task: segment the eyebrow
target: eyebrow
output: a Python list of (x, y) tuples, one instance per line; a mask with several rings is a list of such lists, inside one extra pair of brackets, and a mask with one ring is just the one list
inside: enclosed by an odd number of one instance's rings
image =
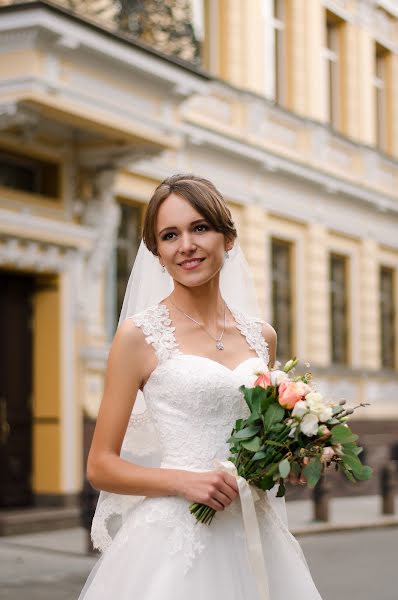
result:
[[(157, 234), (160, 235), (165, 231), (177, 229), (177, 226), (169, 226), (163, 229)], [(194, 226), (196, 224), (204, 221), (207, 222), (207, 219), (205, 218), (201, 218), (190, 223), (190, 226)]]

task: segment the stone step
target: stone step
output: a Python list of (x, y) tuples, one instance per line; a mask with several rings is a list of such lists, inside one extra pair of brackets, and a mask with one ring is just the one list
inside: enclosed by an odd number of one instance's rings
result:
[(80, 509), (77, 507), (68, 507), (56, 508), (48, 507), (44, 508), (9, 509), (0, 511), (0, 536), (4, 536), (64, 529), (80, 526)]

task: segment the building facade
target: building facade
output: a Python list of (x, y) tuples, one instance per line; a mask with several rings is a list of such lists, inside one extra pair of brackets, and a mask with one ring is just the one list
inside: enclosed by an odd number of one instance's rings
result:
[[(356, 427), (362, 434), (368, 462), (376, 467), (388, 459), (398, 439), (398, 8), (390, 0), (218, 0), (174, 1), (166, 18), (151, 22), (149, 41), (143, 13), (137, 14), (135, 3), (122, 2), (119, 17), (112, 2), (0, 2), (0, 321), (2, 325), (0, 410), (3, 507), (75, 503), (83, 483), (87, 427), (94, 422), (101, 396), (108, 351), (128, 276), (139, 242), (144, 210), (154, 188), (162, 179), (175, 172), (193, 172), (213, 180), (229, 202), (243, 248), (253, 272), (263, 315), (278, 332), (278, 360), (296, 355), (308, 363), (325, 392), (354, 404), (369, 401), (371, 405), (355, 412)], [(360, 493), (375, 489), (376, 480), (356, 488)], [(336, 478), (336, 494), (345, 492), (342, 481)]]

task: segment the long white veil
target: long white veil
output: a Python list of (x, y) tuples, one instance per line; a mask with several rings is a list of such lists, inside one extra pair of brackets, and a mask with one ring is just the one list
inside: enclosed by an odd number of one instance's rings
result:
[[(159, 261), (141, 242), (128, 283), (119, 320), (119, 325), (126, 319), (158, 303), (170, 294), (173, 289), (173, 280), (167, 272), (161, 273)], [(145, 398), (143, 392), (138, 392), (130, 420), (125, 435), (121, 452), (123, 458), (137, 464), (149, 467), (159, 467), (161, 462), (160, 447), (156, 430), (146, 406)], [(238, 242), (236, 242), (221, 270), (220, 283), (221, 295), (227, 303), (246, 315), (259, 317), (260, 313), (256, 297), (255, 288), (248, 264)], [(144, 499), (144, 496), (124, 495), (101, 491), (92, 524), (91, 535), (94, 547), (104, 551), (109, 545), (120, 526), (132, 508)], [(271, 503), (286, 524), (287, 521), (284, 498), (276, 498), (276, 485), (268, 494)]]

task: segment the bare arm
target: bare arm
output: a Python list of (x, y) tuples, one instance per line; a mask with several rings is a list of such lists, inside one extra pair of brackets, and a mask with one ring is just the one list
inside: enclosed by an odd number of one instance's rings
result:
[(144, 365), (152, 362), (152, 367), (156, 366), (156, 360), (150, 355), (142, 333), (131, 321), (127, 321), (118, 329), (111, 347), (107, 368), (104, 392), (88, 459), (87, 468), (87, 477), (95, 488), (123, 494), (154, 496), (176, 495), (177, 491), (174, 477), (165, 469), (148, 468), (128, 462), (119, 456), (123, 439), (137, 393), (146, 375)]
[(277, 335), (275, 330), (269, 323), (264, 323), (262, 329), (262, 334), (265, 340), (268, 344), (269, 352), (269, 368), (272, 368), (275, 362), (276, 358), (277, 339)]
[(146, 344), (142, 333), (131, 321), (127, 321), (118, 329), (111, 347), (107, 368), (104, 392), (87, 464), (87, 477), (95, 488), (122, 494), (153, 497), (160, 496), (182, 496), (193, 502), (203, 502), (217, 510), (222, 510), (237, 496), (238, 490), (235, 478), (224, 472), (211, 471), (200, 473), (182, 470), (146, 467), (128, 462), (120, 457), (121, 446), (137, 393), (157, 364), (153, 349)]

